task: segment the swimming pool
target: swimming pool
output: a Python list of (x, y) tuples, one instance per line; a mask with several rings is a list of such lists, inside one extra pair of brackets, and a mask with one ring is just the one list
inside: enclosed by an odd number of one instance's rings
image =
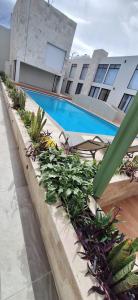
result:
[(51, 96), (34, 91), (30, 90), (25, 90), (26, 93), (46, 112), (66, 131), (78, 132), (82, 133), (97, 134), (108, 135), (115, 136), (118, 129), (116, 126), (84, 110), (67, 101), (66, 99), (61, 99), (57, 97), (53, 96)]

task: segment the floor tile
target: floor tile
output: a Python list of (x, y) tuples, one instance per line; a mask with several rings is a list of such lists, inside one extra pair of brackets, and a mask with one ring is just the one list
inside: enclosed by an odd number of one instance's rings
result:
[(33, 286), (35, 298), (37, 300), (57, 300), (59, 299), (57, 294), (53, 278), (52, 274), (50, 274), (33, 283)]
[(31, 276), (32, 281), (33, 281), (39, 278), (49, 272), (50, 272), (50, 266), (46, 254), (40, 231), (39, 225), (36, 214), (34, 210), (32, 202), (30, 198), (29, 192), (27, 187), (21, 187), (16, 189), (20, 213), (23, 229), (27, 253)]
[(34, 294), (33, 290), (32, 285), (30, 285), (26, 287), (22, 290), (16, 293), (15, 295), (11, 296), (9, 297), (11, 298), (2, 299), (5, 300), (35, 300), (34, 295)]

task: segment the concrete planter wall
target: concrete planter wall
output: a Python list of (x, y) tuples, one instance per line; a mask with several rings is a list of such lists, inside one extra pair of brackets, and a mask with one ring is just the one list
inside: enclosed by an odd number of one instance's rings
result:
[[(44, 188), (40, 187), (38, 179), (36, 176), (39, 174), (37, 162), (32, 162), (32, 160), (25, 155), (25, 148), (30, 144), (30, 138), (17, 112), (11, 108), (11, 102), (6, 91), (5, 86), (1, 83), (3, 93), (3, 97), (5, 101), (11, 122), (16, 141), (18, 145), (20, 156), (23, 166), (25, 175), (33, 202), (39, 219), (41, 231), (46, 250), (53, 273), (58, 294), (61, 300), (79, 300), (94, 299), (99, 300), (104, 298), (97, 294), (88, 295), (88, 291), (92, 286), (96, 284), (95, 279), (90, 277), (84, 277), (87, 269), (87, 263), (80, 258), (76, 251), (83, 251), (82, 246), (75, 244), (77, 236), (63, 208), (58, 208), (52, 204), (52, 206), (48, 205), (44, 202), (45, 194)], [(93, 200), (91, 205), (94, 210), (95, 205), (95, 201)]]

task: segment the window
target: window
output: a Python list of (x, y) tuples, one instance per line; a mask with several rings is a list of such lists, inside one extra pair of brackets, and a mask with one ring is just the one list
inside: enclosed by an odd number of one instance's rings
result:
[(77, 64), (72, 64), (70, 71), (69, 77), (72, 78), (74, 78), (77, 66)]
[(132, 77), (128, 86), (128, 88), (138, 90), (138, 66), (137, 66)]
[(78, 83), (75, 93), (76, 94), (80, 94), (82, 89), (83, 84), (82, 83)]
[(108, 64), (99, 64), (96, 74), (94, 80), (94, 82), (102, 83), (104, 79), (108, 66)]
[(80, 78), (81, 80), (85, 80), (87, 73), (89, 65), (88, 64), (84, 64), (82, 68), (81, 75), (80, 73)]
[(116, 77), (121, 65), (119, 64), (111, 64), (108, 70), (106, 77), (104, 81), (105, 84), (109, 85), (113, 85), (114, 81), (115, 81)]
[(107, 101), (108, 95), (109, 97), (110, 90), (106, 89), (101, 89), (100, 95), (99, 95), (98, 99), (102, 100), (103, 101)]
[(99, 93), (100, 88), (99, 87), (91, 86), (90, 90), (88, 95), (92, 97), (98, 98), (97, 97)]
[(134, 97), (134, 96), (128, 94), (124, 94), (118, 107), (120, 109), (124, 111), (125, 112), (127, 112), (133, 101)]
[(72, 82), (73, 81), (67, 81), (66, 90), (65, 88), (65, 93), (68, 93), (69, 94)]

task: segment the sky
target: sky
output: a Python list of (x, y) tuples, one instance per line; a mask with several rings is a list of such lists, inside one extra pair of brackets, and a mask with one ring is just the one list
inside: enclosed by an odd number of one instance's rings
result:
[[(124, 55), (122, 56), (131, 55), (138, 55), (138, 0), (50, 0), (50, 3), (54, 6), (72, 19), (78, 24), (75, 35), (72, 48), (72, 53), (81, 55), (86, 54), (92, 55), (93, 49), (104, 49), (108, 52), (110, 56), (115, 55), (113, 56)], [(9, 27), (10, 25), (10, 15), (16, 0), (0, 0), (0, 24)]]

